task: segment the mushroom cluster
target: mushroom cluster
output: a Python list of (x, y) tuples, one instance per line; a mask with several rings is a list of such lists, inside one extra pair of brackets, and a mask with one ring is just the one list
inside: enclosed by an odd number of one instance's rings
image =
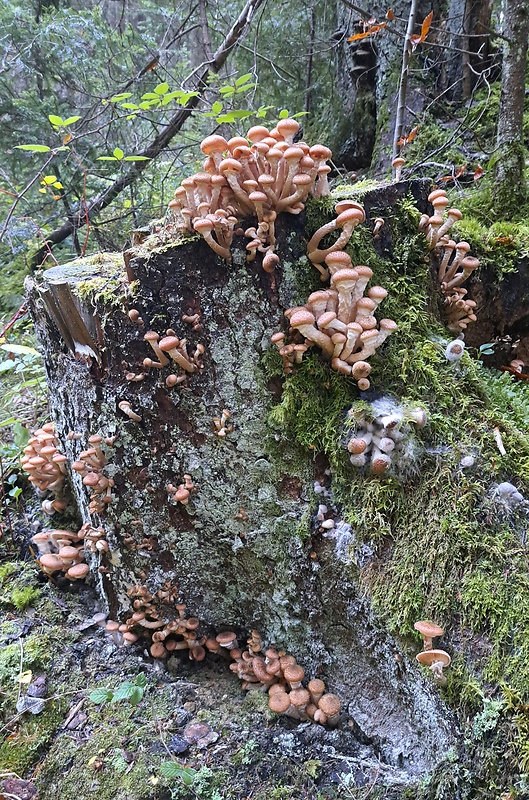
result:
[[(200, 360), (205, 351), (204, 344), (197, 344), (192, 356), (187, 349), (187, 342), (185, 338), (179, 339), (173, 329), (168, 329), (162, 338), (156, 331), (150, 330), (143, 336), (154, 352), (156, 360), (147, 356), (143, 361), (143, 368), (148, 371), (152, 368), (161, 369), (170, 365), (174, 371), (175, 366), (180, 370), (178, 374), (172, 372), (165, 378), (166, 387), (171, 388), (184, 382), (188, 376), (202, 369), (203, 365)], [(132, 374), (131, 380), (139, 380), (139, 376)]]
[[(114, 483), (113, 478), (108, 478), (103, 474), (103, 470), (107, 463), (107, 459), (102, 449), (103, 437), (97, 434), (89, 436), (88, 443), (90, 447), (80, 453), (77, 460), (72, 463), (71, 468), (82, 477), (82, 483), (90, 493), (89, 514), (101, 514), (106, 510), (106, 506), (112, 502), (112, 490)], [(114, 440), (110, 438), (104, 440), (106, 445)]]
[(447, 680), (443, 672), (444, 667), (450, 666), (451, 658), (445, 651), (441, 650), (433, 649), (433, 638), (444, 635), (444, 631), (441, 627), (430, 621), (419, 621), (414, 624), (414, 628), (423, 636), (423, 651), (416, 656), (417, 661), (422, 664), (429, 667), (433, 674), (436, 684), (440, 686), (446, 686)]
[(420, 429), (426, 425), (426, 414), (423, 408), (417, 407), (408, 410), (398, 405), (388, 398), (382, 398), (372, 403), (369, 418), (364, 410), (357, 412), (351, 408), (348, 413), (350, 419), (354, 421), (355, 431), (347, 442), (347, 449), (350, 454), (350, 461), (354, 466), (362, 468), (368, 465), (374, 474), (383, 475), (392, 467), (404, 469), (411, 465), (415, 458), (415, 445), (411, 432), (411, 423)]
[(191, 492), (195, 491), (196, 487), (190, 474), (184, 474), (183, 478), (183, 482), (176, 486), (170, 482), (166, 487), (166, 491), (171, 495), (174, 502), (184, 505), (188, 504)]
[(32, 538), (32, 542), (36, 545), (38, 552), (38, 563), (43, 572), (50, 577), (62, 572), (69, 579), (73, 581), (85, 578), (89, 571), (88, 565), (84, 563), (83, 538), (81, 531), (77, 533), (71, 531), (56, 529), (36, 533)]
[(397, 327), (393, 320), (383, 318), (379, 323), (373, 314), (388, 292), (380, 286), (372, 286), (364, 297), (364, 291), (373, 274), (372, 270), (366, 266), (352, 267), (351, 257), (340, 251), (333, 251), (324, 257), (331, 274), (331, 288), (312, 293), (304, 306), (287, 309), (284, 314), (290, 321), (290, 341), (287, 345), (283, 332), (274, 334), (271, 339), (281, 353), (286, 373), (291, 372), (296, 364), (300, 362), (304, 353), (311, 345), (316, 344), (330, 362), (333, 369), (354, 378), (363, 392), (371, 386), (368, 377), (372, 369), (367, 360)]
[(212, 421), (213, 421), (214, 431), (215, 435), (219, 438), (225, 438), (227, 434), (234, 430), (234, 425), (228, 423), (232, 416), (230, 411), (224, 408), (222, 411), (221, 417), (214, 417)]
[(42, 503), (42, 510), (50, 516), (65, 509), (67, 504), (64, 493), (67, 457), (58, 451), (59, 443), (55, 436), (53, 423), (45, 423), (41, 429), (33, 431), (21, 459), (22, 468), (28, 473), (28, 479), (40, 492), (50, 492), (54, 495), (54, 499), (44, 499)]
[(244, 230), (244, 235), (250, 240), (247, 246), (249, 260), (254, 260), (257, 251), (264, 254), (262, 267), (266, 272), (273, 272), (279, 260), (275, 252), (275, 220), (280, 212), (297, 214), (302, 211), (309, 194), (318, 197), (328, 194), (327, 176), (331, 169), (326, 163), (332, 156), (331, 150), (322, 145), (309, 146), (304, 142), (293, 142), (300, 126), (294, 119), (281, 119), (272, 131), (263, 126), (253, 126), (245, 137), (237, 136), (227, 140), (219, 135), (209, 136), (201, 142), (201, 149), (206, 157), (202, 171), (183, 180), (169, 205), (171, 217), (167, 228), (184, 229), (200, 233), (212, 249), (227, 262), (231, 261), (230, 246), (239, 221), (248, 217), (257, 217), (257, 225)]
[[(322, 226), (313, 234), (307, 245), (307, 252), (309, 260), (320, 271), (321, 281), (329, 280), (329, 270), (322, 266), (329, 254), (339, 251), (344, 250), (350, 239), (353, 231), (357, 225), (365, 221), (365, 212), (361, 205), (351, 200), (341, 200), (335, 206), (336, 218)], [(334, 243), (324, 249), (319, 248), (322, 239), (337, 230), (341, 232)]]
[(465, 241), (456, 242), (450, 238), (449, 232), (455, 222), (461, 220), (462, 212), (455, 208), (446, 209), (450, 202), (444, 189), (437, 189), (428, 195), (428, 201), (434, 206), (434, 215), (422, 214), (418, 228), (425, 233), (429, 248), (435, 251), (438, 257), (438, 281), (444, 300), (444, 310), (447, 327), (452, 332), (457, 334), (466, 329), (469, 323), (476, 321), (475, 302), (466, 298), (467, 290), (460, 286), (479, 266), (479, 259), (469, 256), (470, 244)]

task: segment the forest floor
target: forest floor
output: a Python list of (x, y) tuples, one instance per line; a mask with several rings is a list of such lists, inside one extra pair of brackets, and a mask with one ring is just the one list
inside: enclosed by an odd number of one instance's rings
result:
[[(379, 784), (384, 784), (384, 798), (399, 796), (410, 780), (407, 774), (378, 760), (376, 742), (362, 741), (345, 711), (339, 727), (333, 730), (310, 722), (297, 723), (269, 712), (266, 695), (256, 691), (245, 694), (224, 658), (209, 654), (205, 662), (190, 662), (184, 655), (164, 663), (153, 659), (140, 644), (121, 648), (91, 619), (100, 609), (95, 593), (89, 586), (74, 584), (61, 588), (46, 580), (33, 561), (26, 542), (39, 525), (29, 514), (12, 516), (1, 541), (0, 604), (3, 612), (0, 627), (0, 703), (5, 741), (0, 746), (0, 784), (5, 797), (26, 800), (87, 800), (95, 793), (100, 800), (168, 800), (172, 798), (201, 798), (205, 800), (256, 800), (359, 798), (379, 797)], [(141, 685), (141, 701), (135, 705), (118, 696), (127, 682)], [(90, 696), (94, 690), (108, 687), (113, 694), (112, 702), (96, 703)]]

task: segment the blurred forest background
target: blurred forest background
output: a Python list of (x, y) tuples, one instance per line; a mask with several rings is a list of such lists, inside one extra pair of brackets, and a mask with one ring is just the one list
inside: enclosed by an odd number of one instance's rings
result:
[[(527, 5), (519, 0), (455, 0), (358, 5), (347, 0), (273, 0), (228, 0), (222, 4), (205, 0), (77, 2), (73, 0), (5, 0), (1, 7), (0, 133), (3, 156), (0, 168), (0, 312), (8, 316), (21, 305), (24, 273), (98, 250), (121, 250), (133, 229), (163, 215), (177, 183), (200, 165), (199, 140), (215, 130), (229, 137), (261, 121), (270, 125), (280, 116), (299, 114), (305, 140), (325, 143), (333, 149), (335, 184), (367, 178), (389, 179), (392, 153), (399, 149), (407, 160), (403, 178), (427, 176), (462, 195), (475, 190), (490, 194), (474, 203), (484, 218), (521, 212), (525, 199), (523, 173), (528, 130), (523, 126), (528, 18)], [(498, 207), (491, 209), (490, 191), (506, 162), (505, 147), (511, 155), (508, 189)], [(396, 121), (399, 90), (404, 114)]]

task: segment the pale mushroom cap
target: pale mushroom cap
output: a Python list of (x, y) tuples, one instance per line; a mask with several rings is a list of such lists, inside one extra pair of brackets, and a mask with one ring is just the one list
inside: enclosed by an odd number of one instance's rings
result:
[(284, 137), (293, 136), (298, 132), (300, 125), (296, 120), (290, 118), (286, 118), (278, 121), (276, 128), (279, 133)]
[(416, 630), (424, 636), (432, 638), (444, 635), (444, 629), (439, 626), (431, 621), (426, 620), (424, 621), (417, 621), (414, 625), (414, 629)]
[(433, 203), (433, 201), (441, 197), (445, 197), (447, 196), (445, 190), (441, 189), (437, 189), (437, 190), (432, 191), (427, 198), (430, 203)]
[(51, 571), (62, 571), (64, 564), (57, 554), (43, 554), (39, 560), (41, 565), (47, 569)]
[(418, 662), (424, 665), (429, 666), (436, 662), (441, 662), (444, 666), (448, 666), (451, 662), (451, 657), (445, 651), (439, 650), (428, 650), (417, 654), (416, 658)]
[(179, 338), (171, 336), (167, 336), (160, 340), (159, 347), (162, 352), (168, 352), (178, 347), (180, 343)]
[(210, 155), (215, 152), (223, 152), (228, 149), (228, 142), (221, 136), (217, 135), (213, 135), (205, 138), (202, 142), (200, 146), (202, 151), (205, 155)]
[(259, 142), (268, 137), (269, 135), (269, 131), (266, 127), (262, 126), (254, 126), (248, 130), (247, 134), (247, 138), (253, 143)]
[(290, 319), (290, 323), (292, 327), (297, 327), (307, 325), (314, 325), (315, 321), (314, 315), (309, 311), (303, 308), (301, 310), (297, 311), (292, 315)]
[(65, 576), (73, 580), (77, 580), (85, 578), (89, 574), (89, 569), (88, 565), (84, 564), (78, 564), (69, 568)]
[(341, 709), (341, 702), (338, 696), (331, 693), (329, 693), (322, 696), (319, 701), (318, 704), (319, 709), (328, 717), (331, 717), (339, 713)]
[(403, 157), (399, 156), (395, 158), (394, 158), (392, 162), (392, 166), (395, 167), (402, 166), (405, 164), (405, 160)]
[(221, 647), (225, 647), (232, 643), (232, 642), (236, 641), (236, 634), (230, 631), (221, 633), (216, 636), (216, 640)]

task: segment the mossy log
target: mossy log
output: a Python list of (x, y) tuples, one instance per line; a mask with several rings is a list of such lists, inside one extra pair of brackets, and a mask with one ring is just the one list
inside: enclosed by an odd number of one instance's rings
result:
[[(53, 415), (62, 450), (74, 462), (92, 433), (115, 438), (103, 473), (114, 481), (113, 498), (104, 515), (89, 517), (87, 492), (78, 475), (72, 475), (72, 487), (81, 520), (103, 526), (111, 551), (92, 563), (92, 576), (113, 617), (123, 617), (130, 609), (129, 587), (145, 582), (154, 591), (170, 580), (206, 631), (258, 629), (264, 638), (292, 652), (310, 676), (320, 676), (342, 698), (350, 728), (379, 755), (396, 782), (404, 784), (439, 765), (459, 736), (456, 718), (414, 660), (420, 641), (411, 635), (413, 619), (423, 612), (447, 622), (452, 612), (446, 591), (434, 588), (443, 573), (450, 584), (453, 569), (446, 546), (448, 516), (459, 531), (478, 523), (463, 504), (461, 517), (450, 510), (457, 494), (468, 504), (471, 493), (456, 464), (472, 445), (482, 454), (494, 451), (494, 439), (481, 410), (484, 393), (471, 360), (463, 377), (444, 361), (438, 303), (425, 259), (426, 246), (416, 228), (418, 212), (426, 209), (427, 181), (376, 188), (356, 195), (366, 207), (367, 222), (356, 230), (349, 248), (355, 264), (368, 263), (389, 295), (382, 314), (398, 320), (400, 331), (373, 358), (372, 389), (361, 397), (354, 381), (331, 371), (317, 353), (309, 355), (295, 375), (283, 380), (279, 355), (269, 344), (286, 308), (302, 303), (322, 282), (304, 254), (307, 237), (331, 215), (332, 203), (320, 200), (298, 217), (283, 216), (279, 230), (280, 267), (275, 276), (263, 272), (258, 261), (246, 262), (244, 238), (236, 239), (230, 266), (218, 258), (201, 239), (171, 243), (151, 238), (128, 253), (129, 284), (121, 255), (102, 254), (47, 271), (27, 288), (49, 379)], [(414, 472), (380, 478), (351, 467), (344, 445), (347, 408), (360, 407), (389, 391), (396, 401), (421, 402), (430, 416), (431, 429), (421, 446), (426, 465)], [(163, 334), (168, 328), (187, 340), (188, 353), (203, 345), (200, 367), (171, 389), (165, 384), (172, 367), (143, 369), (143, 360), (154, 355), (143, 335), (148, 329)], [(357, 524), (345, 558), (332, 538), (323, 537), (315, 516), (321, 497), (314, 492), (315, 480), (332, 492), (324, 501), (342, 518)], [(455, 398), (469, 393), (477, 407), (467, 437), (456, 431), (466, 404), (453, 408)], [(181, 483), (187, 473), (195, 486), (186, 505), (174, 502), (166, 486)], [(220, 416), (228, 408), (233, 430), (217, 437), (213, 419)], [(379, 238), (372, 239), (373, 219), (381, 214), (387, 220)], [(140, 421), (129, 418), (118, 406), (126, 400)], [(483, 486), (499, 471), (496, 462), (483, 478)], [(181, 318), (200, 315), (194, 326)], [(136, 308), (143, 324), (128, 316)], [(74, 319), (77, 332), (64, 333)]]

